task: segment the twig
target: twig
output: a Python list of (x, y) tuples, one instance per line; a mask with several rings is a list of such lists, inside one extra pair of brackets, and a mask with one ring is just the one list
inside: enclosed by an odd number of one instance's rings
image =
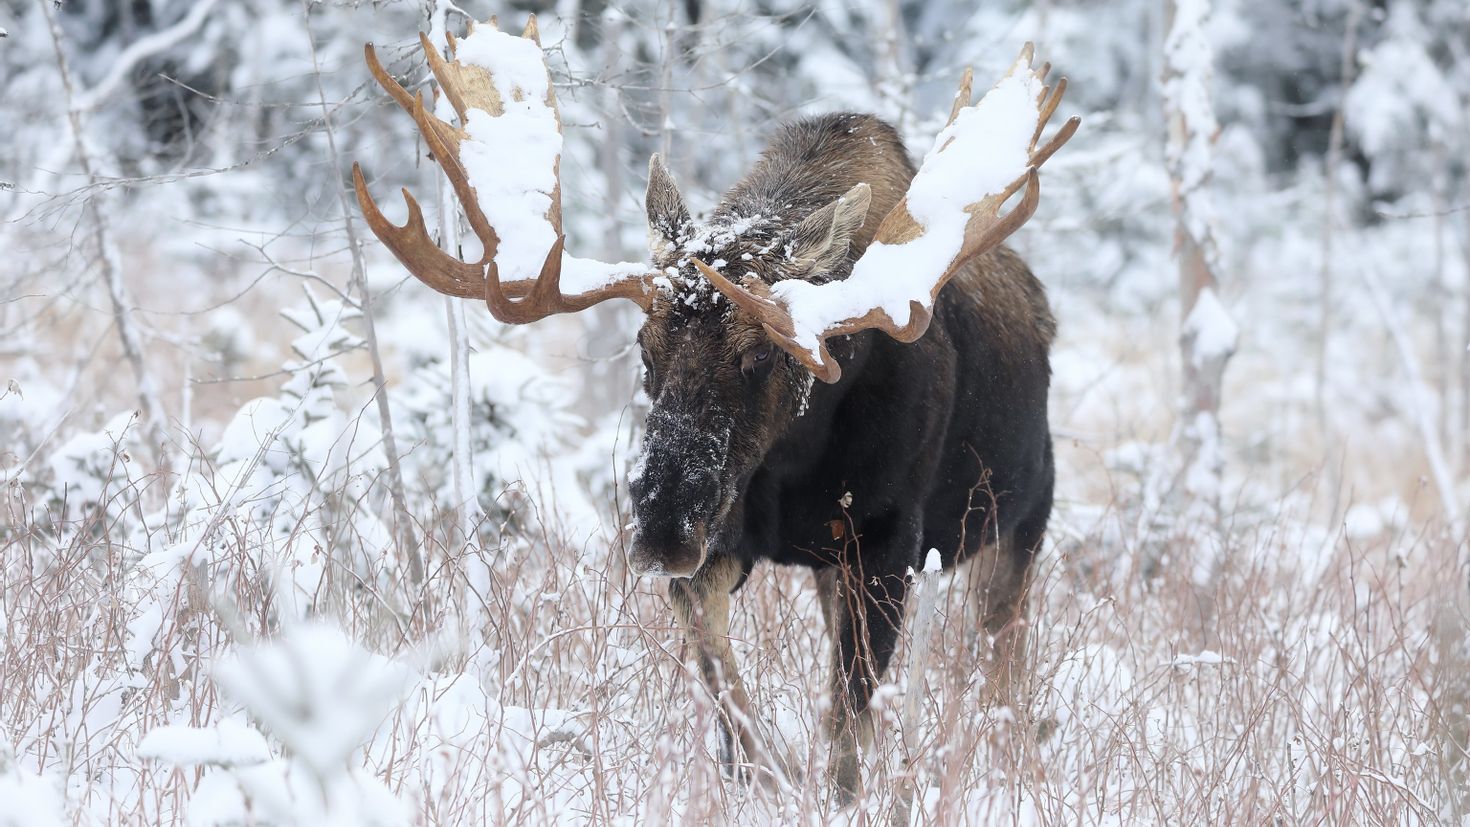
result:
[(1459, 508), (1454, 481), (1439, 438), (1439, 434), (1431, 412), (1431, 405), (1423, 398), (1424, 382), (1412, 345), (1407, 339), (1404, 326), (1376, 272), (1370, 264), (1359, 268), (1366, 289), (1395, 346), (1399, 359), (1408, 379), (1408, 397), (1412, 408), (1409, 412), (1419, 430), (1432, 476), (1447, 521), (1452, 525), (1457, 524)]
[(199, 0), (183, 19), (169, 28), (144, 37), (134, 42), (118, 55), (104, 79), (76, 97), (74, 105), (79, 111), (90, 112), (114, 96), (117, 87), (126, 81), (138, 64), (178, 44), (198, 30), (218, 0)]
[[(158, 466), (167, 471), (168, 453), (165, 446), (167, 419), (154, 382), (144, 360), (142, 345), (133, 319), (129, 296), (124, 283), (120, 257), (106, 215), (101, 206), (104, 196), (100, 193), (86, 201), (84, 208), (91, 219), (101, 267), (106, 285), (120, 344), (137, 382), (138, 398), (148, 418), (150, 439)], [(97, 183), (95, 167), (86, 142), (81, 109), (62, 42), (63, 36), (51, 4), (46, 0), (38, 0), (47, 22), (66, 99), (68, 120), (78, 162), (89, 185)]]
[[(386, 379), (375, 329), (368, 287), (365, 274), (366, 266), (354, 226), (351, 209), (346, 192), (339, 179), (334, 185), (341, 207), (344, 227), (353, 264), (352, 280), (361, 298), (364, 338), (368, 346), (373, 373), (374, 394), (383, 434), (383, 444), (389, 473), (390, 495), (394, 507), (396, 528), (402, 554), (406, 557), (411, 579), (416, 584), (423, 582), (424, 568), (406, 502), (405, 490), (386, 388)], [(321, 79), (320, 63), (311, 21), (311, 0), (302, 0), (302, 6), (324, 129), (326, 135), (332, 170), (341, 171), (341, 164), (331, 118), (331, 112)]]

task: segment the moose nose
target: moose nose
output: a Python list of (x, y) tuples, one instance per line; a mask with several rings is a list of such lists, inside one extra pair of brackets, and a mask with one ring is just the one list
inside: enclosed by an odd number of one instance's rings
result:
[(629, 566), (636, 575), (654, 577), (688, 577), (693, 575), (705, 561), (708, 552), (704, 524), (693, 524), (689, 538), (679, 541), (662, 543), (654, 541), (641, 531), (635, 533), (628, 555)]
[(677, 545), (672, 548), (651, 548), (634, 537), (634, 544), (628, 552), (628, 566), (638, 577), (692, 577), (703, 565), (707, 549), (703, 542), (693, 545)]

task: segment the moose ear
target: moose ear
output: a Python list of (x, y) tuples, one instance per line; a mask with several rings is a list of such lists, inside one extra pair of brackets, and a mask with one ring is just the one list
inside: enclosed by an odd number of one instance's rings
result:
[(834, 201), (812, 213), (791, 230), (785, 240), (785, 253), (802, 276), (822, 273), (838, 266), (847, 255), (851, 237), (863, 226), (870, 203), (870, 189), (867, 183), (859, 183)]
[(691, 228), (691, 218), (672, 176), (665, 166), (659, 154), (655, 153), (650, 158), (645, 204), (648, 223), (650, 252), (657, 257), (687, 239)]

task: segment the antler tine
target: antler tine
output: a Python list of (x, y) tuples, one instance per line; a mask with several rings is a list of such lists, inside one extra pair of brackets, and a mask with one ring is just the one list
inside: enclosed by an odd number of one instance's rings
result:
[(369, 193), (359, 164), (353, 163), (354, 187), (367, 224), (377, 237), (421, 280), (438, 292), (462, 298), (479, 298), (482, 292), (482, 267), (462, 261), (446, 253), (430, 240), (420, 206), (405, 187), (402, 191), (408, 210), (408, 222), (402, 227), (396, 226), (382, 213)]
[(419, 36), (421, 48), (432, 73), (438, 82), (438, 88), (450, 102), (463, 126), (466, 121), (468, 109), (458, 84), (454, 78), (454, 73), (447, 62), (430, 40), (427, 33), (420, 32)]
[(1051, 117), (1056, 111), (1067, 88), (1067, 77), (1061, 77), (1055, 86), (1050, 86), (1043, 89), (1036, 128), (1031, 139), (1031, 146), (1035, 146)]
[(370, 42), (364, 45), (364, 58), (369, 68), (370, 72), (378, 83), (405, 111), (412, 112), (413, 102), (413, 97), (382, 65), (377, 57), (374, 44)]
[(973, 68), (967, 65), (963, 72), (961, 82), (953, 103), (950, 115), (946, 125), (952, 125), (958, 117), (962, 109), (971, 104), (973, 80)]
[[(444, 257), (461, 266), (454, 267), (442, 262), (433, 272), (448, 275), (429, 276), (435, 280), (429, 285), (438, 291), (465, 298), (477, 298), (482, 294), (480, 269), (494, 254), (498, 240), (479, 207), (463, 167), (458, 162), (456, 146), (466, 137), (465, 133), (433, 116), (420, 95), (411, 94), (385, 69), (377, 57), (375, 47), (370, 43), (364, 46), (365, 61), (375, 79), (416, 122), (431, 153), (443, 168), (464, 208), (467, 220), (486, 249), (486, 257), (477, 265), (470, 265), (439, 252)], [(374, 231), (395, 253), (407, 247), (406, 233), (421, 228), (427, 243), (412, 246), (438, 248), (430, 242), (416, 202), (404, 191), (410, 210), (410, 224), (403, 228), (393, 227), (381, 213), (363, 185), (356, 190), (360, 204)], [(422, 34), (421, 41), (431, 69), (463, 120), (463, 102), (453, 82), (444, 83), (450, 76), (436, 50)], [(433, 258), (426, 250), (414, 254), (418, 261)], [(395, 234), (397, 241), (390, 243), (384, 232)], [(477, 269), (474, 276), (467, 274), (470, 267)], [(412, 219), (416, 213), (421, 217), (416, 222)]]
[(710, 282), (740, 308), (761, 320), (763, 324), (786, 336), (794, 334), (791, 318), (780, 305), (769, 297), (769, 285), (758, 279), (751, 280), (750, 287), (734, 283), (698, 258), (692, 258), (694, 265)]
[(558, 236), (548, 253), (539, 275), (531, 285), (525, 296), (518, 301), (512, 299), (501, 284), (497, 265), (492, 260), (487, 267), (482, 296), (492, 316), (502, 323), (511, 324), (523, 324), (533, 322), (559, 312), (564, 312), (559, 283), (564, 236)]
[[(461, 59), (463, 41), (447, 37), (452, 59), (446, 59), (423, 33), (419, 40), (438, 87), (456, 112), (459, 127), (438, 118), (421, 95), (411, 94), (386, 71), (370, 43), (365, 48), (365, 59), (374, 78), (415, 121), (428, 148), (450, 182), (469, 225), (484, 247), (479, 262), (465, 262), (445, 252), (431, 239), (419, 205), (405, 189), (408, 221), (400, 228), (385, 217), (369, 193), (361, 168), (354, 164), (354, 186), (368, 226), (415, 276), (438, 292), (457, 297), (483, 299), (493, 316), (505, 323), (525, 324), (555, 313), (574, 312), (614, 297), (630, 298), (646, 308), (650, 298), (647, 286), (652, 275), (627, 267), (576, 259), (579, 285), (591, 282), (591, 286), (568, 295), (561, 292), (565, 239), (561, 231), (559, 153), (552, 163), (551, 192), (542, 191), (539, 184), (521, 183), (550, 201), (543, 216), (553, 238), (536, 277), (502, 281), (498, 257), (514, 246), (516, 266), (526, 267), (525, 245), (507, 245), (493, 224), (491, 214), (509, 222), (505, 208), (481, 203), (474, 180), (461, 155), (463, 144), (477, 140), (471, 133), (471, 113), (478, 110), (494, 118), (504, 115), (506, 103), (543, 92), (497, 82), (487, 66)], [(529, 112), (537, 129), (555, 130), (559, 148), (561, 125), (548, 73), (542, 110)], [(486, 27), (470, 27), (471, 38), (483, 35), (491, 40), (477, 48), (518, 49), (515, 37), (500, 33), (493, 16)], [(522, 36), (536, 45), (543, 73), (546, 69), (539, 48), (539, 30), (533, 15)], [(522, 50), (509, 59), (531, 60)]]
[(1080, 126), (1081, 120), (1079, 116), (1071, 116), (1063, 125), (1053, 137), (1041, 148), (1032, 153), (1032, 165), (1038, 167), (1046, 161), (1072, 137)]

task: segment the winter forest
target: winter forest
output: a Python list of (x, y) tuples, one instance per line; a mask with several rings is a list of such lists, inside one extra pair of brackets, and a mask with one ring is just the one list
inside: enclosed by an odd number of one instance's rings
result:
[[(63, 824), (315, 825), (506, 824), (1470, 824), (1470, 7), (1462, 0), (503, 0), (2, 0), (0, 25), (0, 827)], [(810, 570), (758, 564), (733, 600), (728, 635), (762, 737), (782, 769), (753, 780), (722, 765), (721, 712), (671, 611), (668, 582), (629, 569), (630, 489), (650, 402), (641, 380), (638, 306), (615, 302), (521, 326), (495, 322), (481, 301), (449, 300), (414, 279), (367, 225), (352, 184), (354, 162), (392, 223), (407, 221), (406, 186), (446, 250), (470, 237), (462, 209), (413, 120), (372, 77), (363, 44), (411, 94), (435, 89), (418, 34), (437, 46), (495, 15), (514, 34), (534, 12), (564, 131), (559, 180), (567, 250), (613, 263), (649, 260), (648, 156), (659, 152), (697, 219), (711, 211), (783, 121), (825, 112), (874, 112), (898, 128), (915, 163), (935, 144), (967, 66), (978, 98), (1008, 72), (1026, 41), (1070, 84), (1048, 134), (1075, 115), (1082, 127), (1043, 167), (1037, 212), (1007, 240), (1043, 283), (1057, 322), (1048, 408), (1056, 460), (1056, 500), (1032, 574), (1024, 691), (1012, 707), (989, 705), (963, 577), (914, 562), (898, 654), (872, 695), (873, 743), (851, 802), (829, 785), (830, 644)], [(534, 165), (532, 144), (493, 163)]]

